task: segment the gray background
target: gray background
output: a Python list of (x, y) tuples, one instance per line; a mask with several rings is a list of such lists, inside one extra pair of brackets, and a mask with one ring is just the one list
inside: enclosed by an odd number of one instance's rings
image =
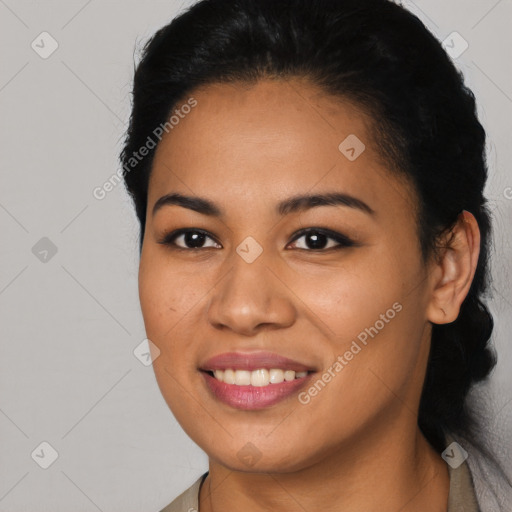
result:
[[(191, 2), (165, 1), (30, 1), (0, 0), (0, 33), (3, 63), (0, 73), (0, 103), (1, 107), (0, 270), (0, 512), (81, 511), (156, 511), (185, 489), (207, 468), (207, 458), (181, 430), (161, 397), (150, 365), (145, 367), (132, 351), (146, 338), (137, 296), (138, 226), (123, 185), (118, 185), (101, 201), (91, 193), (118, 169), (118, 154), (129, 113), (133, 58), (149, 36)], [(512, 423), (511, 267), (512, 213), (511, 133), (512, 99), (511, 0), (432, 0), (403, 2), (441, 41), (456, 30), (470, 45), (455, 61), (478, 98), (480, 120), (489, 134), (488, 155), (490, 178), (487, 190), (496, 233), (492, 260), (494, 280), (491, 308), (496, 322), (494, 339), (501, 358), (490, 382), (477, 392), (489, 392), (493, 399), (485, 402), (488, 425), (503, 438), (501, 448), (510, 461), (511, 438), (503, 435)], [(50, 449), (39, 445), (46, 440), (59, 454), (48, 470), (39, 466), (52, 457)], [(41, 33), (46, 30), (60, 46), (46, 59), (40, 56), (53, 42)]]

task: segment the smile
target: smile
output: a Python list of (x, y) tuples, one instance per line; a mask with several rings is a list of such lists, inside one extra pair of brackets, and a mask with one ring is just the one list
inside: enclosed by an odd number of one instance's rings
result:
[(263, 387), (271, 385), (279, 384), (285, 381), (287, 382), (306, 377), (308, 373), (307, 371), (300, 371), (277, 369), (270, 369), (262, 368), (251, 371), (247, 370), (239, 370), (229, 369), (212, 371), (211, 373), (218, 381), (233, 385), (242, 386), (248, 386)]
[(237, 409), (250, 410), (263, 409), (276, 404), (297, 393), (311, 380), (311, 376), (316, 373), (317, 369), (303, 362), (297, 361), (272, 352), (260, 351), (250, 352), (229, 352), (216, 355), (203, 362), (198, 368), (203, 378), (212, 399)]

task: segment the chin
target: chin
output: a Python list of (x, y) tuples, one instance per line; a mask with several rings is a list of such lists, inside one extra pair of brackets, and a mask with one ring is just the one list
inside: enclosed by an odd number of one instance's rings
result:
[(282, 474), (296, 472), (307, 468), (323, 458), (321, 446), (316, 451), (314, 447), (305, 448), (303, 443), (298, 442), (293, 445), (283, 443), (281, 439), (271, 444), (264, 434), (260, 443), (257, 438), (252, 442), (247, 440), (247, 436), (242, 439), (234, 438), (224, 444), (208, 442), (203, 443), (198, 439), (194, 440), (209, 457), (213, 461), (232, 471), (251, 473), (271, 473)]
[(245, 473), (266, 474), (270, 473), (275, 474), (295, 472), (305, 468), (309, 465), (305, 460), (288, 460), (284, 461), (274, 457), (262, 457), (258, 460), (257, 456), (252, 460), (241, 461), (238, 457), (229, 456), (225, 454), (220, 457), (211, 456), (215, 461), (230, 470)]

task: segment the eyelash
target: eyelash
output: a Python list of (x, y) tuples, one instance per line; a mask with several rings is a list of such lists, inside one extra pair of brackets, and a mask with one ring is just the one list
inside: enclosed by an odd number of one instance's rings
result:
[[(319, 234), (323, 235), (335, 241), (339, 244), (338, 246), (321, 249), (298, 248), (298, 250), (309, 252), (322, 253), (352, 247), (358, 245), (352, 240), (343, 234), (322, 228), (304, 228), (295, 233), (293, 238), (290, 243), (294, 243), (301, 237), (310, 233)], [(188, 233), (197, 233), (202, 234), (210, 238), (216, 243), (220, 245), (209, 233), (201, 229), (185, 228), (181, 228), (164, 235), (162, 239), (157, 242), (160, 244), (170, 246), (173, 250), (190, 252), (194, 251), (194, 252), (206, 249), (211, 249), (214, 247), (203, 247), (187, 248), (176, 245), (175, 239), (181, 235)]]

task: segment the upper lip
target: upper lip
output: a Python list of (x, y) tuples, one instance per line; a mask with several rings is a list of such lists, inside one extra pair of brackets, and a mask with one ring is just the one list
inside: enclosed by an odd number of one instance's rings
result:
[(270, 352), (258, 351), (260, 352), (229, 352), (220, 354), (212, 357), (202, 364), (200, 369), (205, 371), (231, 369), (240, 370), (275, 369), (302, 371), (316, 371), (312, 367), (295, 360)]

